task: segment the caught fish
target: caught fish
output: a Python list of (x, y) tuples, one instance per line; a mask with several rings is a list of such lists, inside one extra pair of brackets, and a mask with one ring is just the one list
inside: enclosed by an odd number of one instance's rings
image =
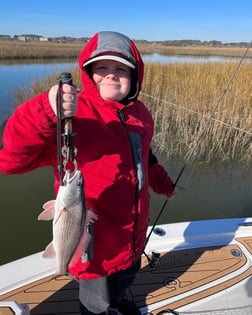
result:
[(68, 266), (74, 265), (80, 257), (86, 260), (92, 259), (92, 250), (90, 248), (92, 237), (92, 232), (89, 232), (91, 226), (97, 218), (97, 217), (90, 208), (86, 208), (84, 194), (84, 180), (81, 171), (77, 170), (73, 172), (67, 170), (64, 179), (64, 185), (60, 186), (56, 200), (52, 200), (47, 202), (43, 205), (44, 211), (38, 216), (38, 220), (49, 220), (53, 219), (53, 240), (46, 248), (43, 257), (48, 258), (52, 258), (56, 257), (57, 263), (57, 268), (55, 276), (64, 275), (68, 273)]

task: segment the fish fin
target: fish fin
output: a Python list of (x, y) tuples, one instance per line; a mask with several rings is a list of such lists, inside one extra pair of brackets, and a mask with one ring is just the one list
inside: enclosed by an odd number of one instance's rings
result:
[(54, 258), (56, 257), (56, 253), (54, 247), (53, 242), (52, 242), (48, 244), (42, 256), (44, 258)]
[(53, 207), (55, 207), (55, 204), (56, 200), (50, 200), (48, 201), (43, 204), (43, 208), (46, 209)]
[(54, 216), (55, 210), (55, 200), (51, 200), (51, 201), (46, 202), (43, 206), (44, 211), (41, 212), (38, 217), (38, 220), (46, 220), (44, 221), (52, 220)]
[(59, 212), (57, 217), (55, 219), (54, 223), (55, 225), (63, 213), (68, 211), (69, 210), (65, 207), (63, 207)]
[(91, 241), (92, 237), (89, 232), (88, 232), (86, 228), (82, 234), (80, 241), (73, 255), (73, 256), (70, 261), (68, 266), (71, 268), (72, 267), (73, 267), (86, 251)]

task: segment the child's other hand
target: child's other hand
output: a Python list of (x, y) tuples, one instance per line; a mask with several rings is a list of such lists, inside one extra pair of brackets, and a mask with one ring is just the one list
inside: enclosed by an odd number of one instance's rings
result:
[(177, 195), (176, 191), (174, 190), (172, 193), (167, 196), (167, 198), (168, 202), (172, 201)]
[[(68, 84), (63, 84), (61, 88), (61, 98), (62, 102), (61, 107), (61, 113), (62, 119), (71, 117), (75, 115), (77, 111), (77, 92), (79, 92), (79, 90), (74, 86), (72, 86)], [(49, 91), (49, 101), (53, 111), (57, 116), (57, 107), (56, 102), (58, 87), (58, 85), (53, 85)]]

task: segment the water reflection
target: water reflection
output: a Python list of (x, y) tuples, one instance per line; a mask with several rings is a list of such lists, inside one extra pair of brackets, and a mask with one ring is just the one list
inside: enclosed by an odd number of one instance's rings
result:
[(163, 55), (156, 53), (152, 54), (145, 55), (144, 54), (143, 59), (145, 63), (154, 63), (156, 62), (164, 64), (171, 63), (201, 63), (210, 62), (215, 63), (228, 62), (238, 62), (239, 58), (224, 57), (214, 56), (189, 56), (181, 55), (171, 56)]
[(27, 61), (20, 61), (15, 63), (8, 61), (5, 63), (1, 62), (0, 67), (0, 77), (2, 78), (1, 82), (0, 91), (1, 95), (0, 102), (0, 121), (9, 116), (13, 111), (12, 105), (14, 102), (13, 95), (13, 91), (17, 88), (29, 88), (31, 81), (37, 79), (41, 80), (54, 73), (71, 70), (73, 68), (77, 66), (76, 62), (71, 62), (67, 61), (63, 62), (53, 61), (38, 60), (35, 62), (30, 63)]
[[(210, 164), (208, 163), (203, 164), (195, 163), (195, 165), (186, 169), (177, 185), (186, 189), (183, 191), (178, 190), (178, 195), (171, 203), (167, 205), (167, 209), (161, 217), (160, 223), (168, 223), (186, 221), (225, 218), (243, 217), (251, 216), (252, 210), (252, 169), (250, 167), (233, 162), (224, 164), (217, 161)], [(152, 210), (150, 223), (153, 223), (158, 212), (161, 208), (164, 198), (151, 193), (152, 198), (151, 205)], [(177, 177), (181, 168), (179, 164), (168, 160), (165, 165), (174, 181)]]
[[(252, 185), (252, 169), (243, 167), (237, 163), (233, 165), (224, 165), (216, 163), (211, 165), (207, 164), (196, 165), (195, 167), (187, 169), (178, 185), (185, 186), (185, 192), (178, 192), (178, 196), (170, 203), (167, 205), (165, 210), (158, 223), (168, 223), (210, 219), (244, 217), (251, 216), (252, 210), (252, 199), (251, 195)], [(37, 222), (37, 216), (42, 210), (43, 203), (55, 197), (53, 181), (52, 169), (48, 167), (37, 170), (33, 172), (22, 175), (4, 175), (0, 174), (1, 198), (0, 239), (5, 239), (9, 242), (0, 242), (0, 265), (8, 261), (22, 257), (44, 249), (52, 237), (51, 222)], [(154, 222), (165, 200), (163, 196), (156, 195), (150, 191), (151, 195), (151, 206), (150, 225)], [(173, 179), (175, 179), (180, 171), (181, 162), (167, 161), (164, 164)]]

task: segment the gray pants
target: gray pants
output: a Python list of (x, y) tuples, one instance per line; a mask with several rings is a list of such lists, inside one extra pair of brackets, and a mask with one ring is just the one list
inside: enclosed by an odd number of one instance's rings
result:
[(80, 281), (79, 297), (81, 305), (81, 314), (85, 315), (100, 314), (108, 314), (108, 308), (115, 309), (121, 303), (125, 296), (125, 290), (131, 285), (134, 280), (136, 275), (140, 268), (141, 260), (139, 260), (134, 266), (128, 269), (112, 274), (108, 277), (104, 277), (91, 280), (84, 280)]

